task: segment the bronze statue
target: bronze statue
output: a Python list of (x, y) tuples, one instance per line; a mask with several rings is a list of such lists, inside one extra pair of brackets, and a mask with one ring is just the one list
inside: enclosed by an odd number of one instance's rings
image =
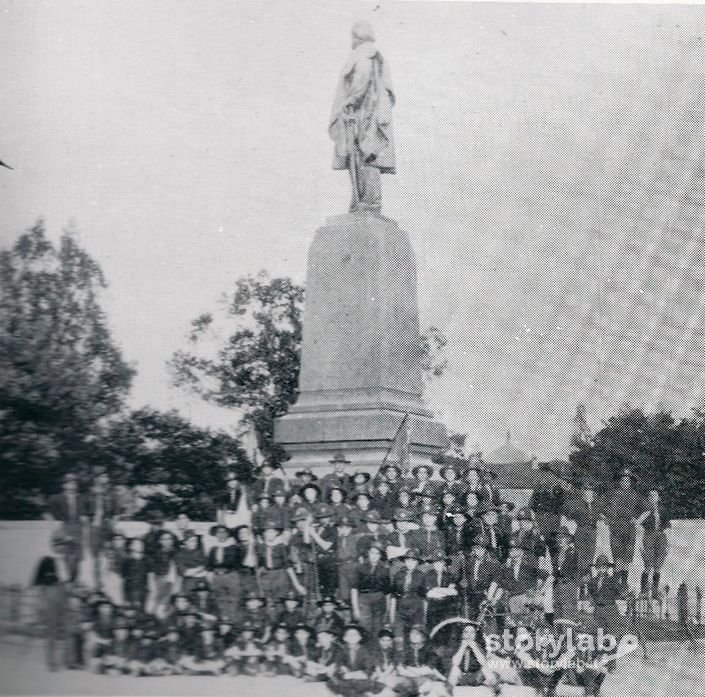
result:
[(360, 21), (352, 26), (352, 53), (344, 66), (338, 83), (329, 126), (329, 133), (334, 143), (333, 170), (349, 169), (352, 185), (352, 196), (351, 211), (381, 211), (381, 173), (395, 174), (395, 160), (392, 127), (392, 110), (395, 100), (390, 78), (388, 65), (376, 47), (373, 30), (368, 22)]

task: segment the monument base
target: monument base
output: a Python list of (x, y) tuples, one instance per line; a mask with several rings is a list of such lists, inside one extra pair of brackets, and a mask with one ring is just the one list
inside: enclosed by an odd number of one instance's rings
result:
[[(279, 419), (276, 426), (277, 442), (283, 446), (291, 457), (285, 466), (291, 471), (309, 466), (321, 474), (334, 468), (329, 462), (336, 452), (342, 452), (352, 463), (352, 468), (375, 472), (389, 453), (388, 462), (396, 461), (398, 454), (390, 451), (405, 417), (404, 413), (381, 408), (375, 409), (338, 411), (326, 413), (291, 413)], [(433, 457), (444, 449), (448, 441), (445, 426), (422, 414), (408, 414), (404, 428), (409, 430), (409, 460), (412, 467), (421, 464), (430, 464)]]
[(433, 420), (433, 414), (423, 402), (422, 351), (419, 329), (416, 263), (408, 235), (394, 221), (367, 211), (331, 217), (317, 232), (309, 249), (298, 400), (289, 413), (275, 422), (275, 440), (290, 454), (289, 469), (307, 466), (324, 470), (330, 467), (329, 460), (340, 450), (356, 467), (376, 469), (386, 456), (407, 413), (411, 465), (427, 463), (447, 446), (446, 427)]

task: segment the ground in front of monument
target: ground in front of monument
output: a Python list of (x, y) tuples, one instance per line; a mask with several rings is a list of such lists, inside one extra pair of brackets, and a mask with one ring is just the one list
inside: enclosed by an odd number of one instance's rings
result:
[[(331, 694), (323, 683), (308, 683), (292, 677), (266, 678), (262, 677), (200, 676), (158, 677), (135, 678), (128, 676), (104, 676), (82, 671), (49, 672), (43, 661), (43, 646), (39, 640), (16, 637), (0, 638), (0, 695), (94, 695), (98, 697), (116, 695), (172, 695), (176, 697), (216, 697), (236, 694), (247, 695), (285, 695), (289, 697), (323, 697)], [(649, 695), (699, 695), (702, 687), (703, 658), (686, 645), (666, 642), (648, 645), (648, 659), (644, 661), (642, 652), (636, 652), (620, 660), (614, 672), (608, 675), (601, 692), (602, 697), (645, 697)]]

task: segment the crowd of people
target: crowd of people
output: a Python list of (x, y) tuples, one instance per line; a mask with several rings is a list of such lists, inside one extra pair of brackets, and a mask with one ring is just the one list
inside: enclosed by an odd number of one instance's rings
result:
[[(643, 529), (641, 593), (658, 596), (659, 572), (667, 552), (668, 515), (656, 488), (641, 495), (634, 472), (624, 470), (615, 485), (598, 494), (594, 482), (562, 483), (547, 489), (537, 489), (526, 506), (517, 508), (500, 497), (491, 472), (480, 460), (416, 466), (406, 473), (396, 464), (384, 464), (377, 473), (351, 471), (342, 453), (331, 460), (332, 471), (320, 478), (308, 468), (290, 479), (268, 462), (247, 483), (231, 472), (217, 506), (217, 519), (206, 534), (197, 532), (184, 515), (168, 530), (163, 515), (153, 514), (146, 535), (127, 538), (115, 522), (109, 477), (100, 474), (89, 494), (78, 494), (75, 477), (67, 476), (62, 493), (49, 500), (49, 515), (58, 521), (50, 553), (40, 561), (35, 580), (42, 591), (47, 612), (47, 659), (50, 668), (84, 668), (107, 674), (157, 675), (198, 674), (295, 675), (308, 680), (323, 680), (339, 694), (448, 694), (457, 685), (486, 685), (499, 692), (503, 684), (524, 684), (550, 695), (561, 681), (583, 686), (588, 694), (596, 694), (611, 662), (591, 641), (578, 669), (556, 659), (546, 668), (546, 646), (497, 650), (484, 637), (509, 631), (512, 637), (570, 632), (595, 636), (599, 629), (621, 636), (625, 625), (617, 603), (628, 594), (627, 575), (640, 525)], [(249, 524), (242, 524), (243, 508), (250, 514)]]

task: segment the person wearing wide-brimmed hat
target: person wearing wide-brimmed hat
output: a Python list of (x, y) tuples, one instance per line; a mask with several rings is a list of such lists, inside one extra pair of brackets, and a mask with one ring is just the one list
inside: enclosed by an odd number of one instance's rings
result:
[(208, 552), (206, 565), (214, 595), (220, 614), (235, 620), (239, 617), (241, 608), (241, 599), (244, 592), (243, 584), (240, 574), (244, 558), (244, 551), (242, 547), (236, 544), (229, 529), (224, 525), (216, 525), (210, 528), (210, 534), (214, 539)]
[(660, 572), (668, 553), (669, 545), (668, 538), (665, 531), (670, 527), (670, 515), (661, 498), (661, 489), (657, 486), (652, 486), (648, 491), (643, 511), (637, 520), (638, 524), (642, 526), (643, 530), (642, 556), (644, 563), (644, 569), (641, 580), (641, 592), (646, 595), (650, 592), (653, 599), (658, 599), (659, 593)]
[(402, 468), (395, 462), (387, 462), (381, 466), (374, 480), (376, 485), (383, 481), (388, 485), (391, 498), (396, 498), (399, 490), (405, 485), (404, 481)]
[(626, 585), (627, 581), (628, 569), (633, 560), (635, 548), (637, 521), (644, 509), (643, 497), (635, 487), (638, 478), (632, 469), (627, 468), (620, 471), (618, 475), (618, 484), (608, 497), (605, 513), (610, 532), (611, 553), (615, 564), (615, 570), (619, 578), (620, 583)]
[(387, 595), (389, 591), (389, 570), (387, 564), (382, 560), (384, 547), (377, 543), (372, 543), (369, 547), (364, 561), (358, 566), (353, 580), (350, 597), (353, 615), (372, 636), (381, 628), (387, 608)]
[(335, 513), (332, 507), (326, 503), (321, 503), (314, 511), (316, 525), (311, 529), (311, 535), (316, 547), (316, 551), (318, 567), (318, 579), (319, 591), (322, 595), (329, 596), (335, 594), (338, 584), (338, 566), (336, 552), (338, 533), (334, 517)]
[(351, 516), (343, 514), (337, 521), (336, 561), (337, 567), (337, 584), (336, 595), (339, 600), (348, 600), (358, 562), (357, 541), (357, 534), (353, 533), (355, 522)]
[(335, 668), (327, 683), (329, 689), (335, 694), (339, 694), (345, 697), (358, 697), (371, 691), (376, 692), (380, 690), (380, 682), (370, 679), (374, 668), (374, 658), (372, 653), (363, 643), (368, 632), (367, 628), (357, 623), (349, 623), (343, 629), (341, 640), (341, 645), (336, 657)]
[(398, 558), (404, 566), (391, 577), (390, 590), (389, 615), (390, 622), (398, 636), (405, 636), (411, 626), (424, 622), (424, 574), (419, 567), (421, 560), (421, 552), (415, 548), (410, 548)]
[(492, 584), (502, 578), (503, 572), (502, 566), (493, 552), (488, 546), (488, 540), (478, 535), (473, 541), (467, 561), (463, 568), (459, 585), (465, 591), (463, 600), (471, 617), (476, 616), (480, 606)]
[(299, 487), (298, 494), (302, 497), (302, 502), (301, 506), (305, 508), (310, 512), (313, 513), (314, 509), (321, 503), (321, 490), (319, 486), (311, 481)]
[(357, 537), (357, 553), (359, 558), (365, 558), (371, 545), (377, 545), (384, 550), (388, 543), (388, 536), (381, 528), (383, 520), (377, 510), (368, 510), (361, 518), (361, 522), (364, 526)]
[(500, 509), (496, 506), (488, 502), (484, 502), (476, 511), (477, 518), (474, 523), (475, 535), (480, 536), (487, 541), (487, 546), (498, 559), (501, 563), (506, 559), (509, 541), (499, 526), (499, 519)]
[(255, 552), (257, 560), (257, 571), (259, 578), (259, 588), (267, 600), (268, 610), (271, 616), (275, 615), (274, 605), (279, 597), (287, 593), (290, 588), (289, 570), (290, 566), (289, 551), (281, 535), (282, 531), (279, 520), (271, 516), (264, 519), (262, 523), (262, 540), (255, 543)]
[(435, 556), (437, 550), (445, 550), (445, 544), (444, 533), (437, 527), (437, 512), (430, 510), (425, 510), (420, 513), (420, 527), (410, 533), (409, 538), (410, 545), (419, 549), (424, 567), (424, 571), (427, 567), (428, 561)]
[(312, 483), (318, 481), (318, 477), (309, 466), (303, 469), (295, 472), (295, 476), (298, 481), (299, 487), (304, 485), (308, 483)]
[(573, 542), (573, 537), (567, 529), (563, 528), (558, 533), (556, 540), (557, 546), (556, 554), (552, 557), (554, 601), (554, 617), (559, 618), (575, 619), (577, 614), (581, 581), (577, 555)]
[(351, 506), (346, 502), (347, 496), (347, 491), (342, 485), (333, 483), (328, 489), (327, 492), (326, 503), (331, 507), (333, 514), (333, 519), (337, 522), (342, 516), (350, 514)]
[(271, 620), (265, 607), (267, 599), (260, 590), (250, 590), (244, 595), (242, 611), (240, 617), (240, 621), (242, 625), (246, 624), (252, 626), (255, 632), (255, 639), (259, 644), (267, 642), (271, 634)]
[(583, 575), (588, 573), (594, 559), (597, 539), (598, 522), (604, 520), (604, 500), (596, 495), (596, 486), (593, 480), (587, 479), (582, 482), (579, 496), (573, 498), (564, 510), (564, 515), (576, 524), (574, 536), (574, 542), (577, 558), (579, 573)]
[(271, 458), (266, 458), (255, 472), (257, 478), (252, 486), (254, 498), (258, 498), (261, 494), (273, 495), (273, 491), (277, 488), (282, 487), (286, 490), (290, 486), (285, 476), (280, 463)]
[(306, 616), (302, 607), (302, 596), (293, 590), (288, 590), (286, 594), (279, 599), (281, 606), (274, 620), (274, 624), (282, 624), (287, 626), (292, 632), (294, 627), (306, 620)]
[(338, 606), (338, 602), (334, 595), (323, 596), (317, 603), (319, 610), (314, 619), (313, 625), (317, 631), (323, 628), (327, 629), (337, 637), (340, 636), (343, 627), (345, 623), (343, 619), (337, 611)]
[(291, 520), (292, 508), (288, 500), (289, 496), (288, 492), (283, 485), (274, 486), (271, 492), (271, 504), (267, 510), (268, 514), (266, 517), (275, 519), (279, 524), (279, 526), (285, 533), (290, 530), (292, 524)]
[(423, 494), (428, 494), (435, 495), (437, 488), (437, 482), (432, 480), (434, 469), (432, 465), (428, 464), (420, 464), (411, 469), (412, 479), (409, 483), (409, 487), (412, 493), (416, 495)]
[(541, 595), (547, 578), (549, 574), (538, 567), (537, 560), (530, 542), (514, 539), (510, 544), (507, 559), (505, 565), (502, 585), (508, 593), (508, 603), (509, 611), (512, 616), (523, 615), (526, 609), (527, 601), (530, 597), (536, 597)]
[(618, 634), (622, 624), (621, 618), (616, 601), (621, 598), (626, 588), (625, 584), (621, 582), (620, 577), (614, 573), (615, 565), (605, 554), (598, 554), (592, 566), (591, 576), (587, 583), (587, 591), (594, 608), (594, 619), (597, 626), (612, 634)]
[(333, 471), (325, 475), (320, 482), (324, 498), (328, 498), (331, 487), (338, 487), (346, 493), (350, 485), (347, 468), (351, 463), (342, 451), (335, 453), (329, 462), (333, 467)]
[(373, 495), (373, 488), (370, 483), (371, 475), (368, 471), (358, 469), (348, 477), (348, 499), (352, 500), (356, 495), (361, 494)]
[(227, 470), (225, 476), (226, 485), (224, 490), (214, 497), (214, 501), (216, 508), (216, 522), (232, 529), (242, 518), (242, 513), (250, 505), (254, 503), (254, 494), (251, 487), (243, 482), (244, 477), (234, 470)]
[(449, 559), (443, 550), (437, 550), (433, 557), (429, 559), (430, 565), (424, 576), (423, 593), (427, 605), (426, 614), (427, 627), (432, 628), (443, 620), (456, 615), (461, 611), (460, 595), (458, 586), (459, 574), (449, 567)]
[(510, 541), (526, 549), (533, 558), (533, 563), (538, 564), (540, 559), (545, 556), (547, 549), (547, 545), (542, 535), (536, 526), (534, 513), (527, 506), (519, 510), (516, 517), (518, 527), (510, 534)]
[(366, 531), (366, 517), (370, 511), (375, 510), (372, 504), (372, 497), (369, 493), (363, 492), (358, 492), (351, 495), (347, 500), (350, 505), (349, 515), (353, 519), (356, 533), (361, 533)]

